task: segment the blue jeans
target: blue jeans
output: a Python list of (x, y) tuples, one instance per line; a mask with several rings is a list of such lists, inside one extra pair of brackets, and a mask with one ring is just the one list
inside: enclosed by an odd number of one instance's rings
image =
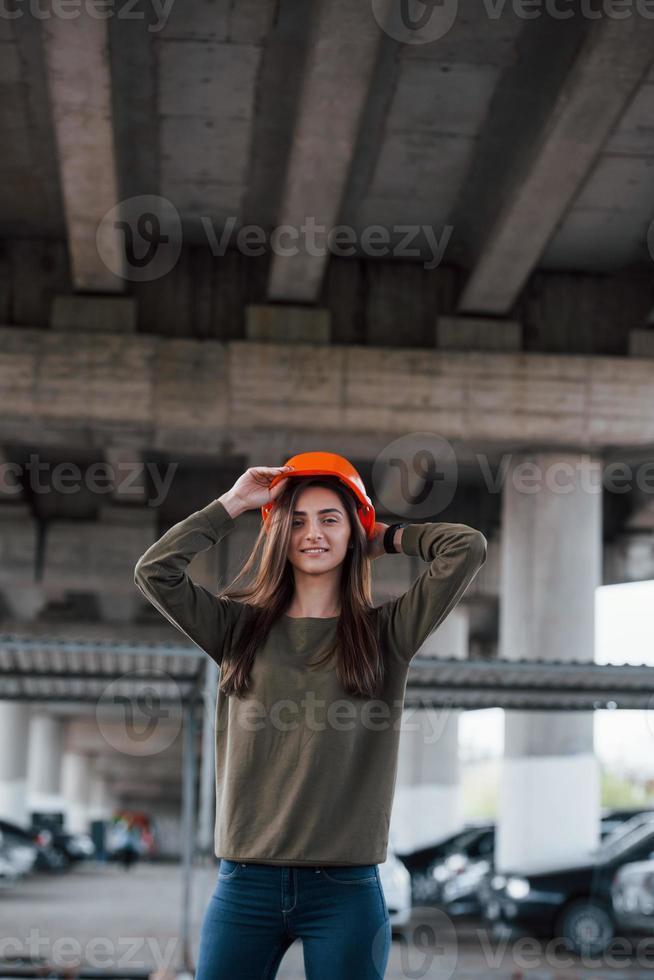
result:
[(381, 980), (384, 976), (391, 948), (390, 917), (382, 889), (378, 865), (334, 866), (280, 866), (258, 863), (246, 863), (221, 859), (216, 885), (203, 919), (195, 980), (270, 980), (276, 976), (281, 959), (295, 939), (302, 940), (306, 980)]

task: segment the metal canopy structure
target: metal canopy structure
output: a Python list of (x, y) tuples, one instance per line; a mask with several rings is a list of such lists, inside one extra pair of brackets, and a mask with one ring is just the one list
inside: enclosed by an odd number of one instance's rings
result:
[(407, 687), (406, 706), (436, 707), (443, 705), (459, 708), (476, 709), (496, 707), (519, 710), (558, 710), (635, 709), (648, 710), (654, 707), (654, 668), (646, 665), (614, 664), (605, 665), (581, 661), (505, 660), (476, 660), (436, 659), (417, 656), (414, 660)]
[[(199, 703), (208, 656), (191, 643), (147, 642), (131, 643), (12, 634), (0, 634), (0, 700), (96, 702), (110, 683), (116, 692), (126, 696), (138, 691), (146, 679), (162, 702)], [(654, 707), (654, 668), (646, 665), (615, 664), (603, 665), (585, 661), (471, 660), (417, 656), (412, 661), (406, 688), (406, 707), (435, 707), (446, 705), (454, 708), (475, 709), (494, 707), (521, 710), (542, 710), (649, 709)]]
[(143, 681), (147, 679), (162, 702), (185, 701), (194, 696), (203, 680), (206, 655), (193, 645), (170, 642), (116, 642), (94, 639), (73, 639), (10, 633), (0, 635), (0, 698), (7, 700), (96, 702), (110, 682), (119, 693), (128, 696), (136, 691)]

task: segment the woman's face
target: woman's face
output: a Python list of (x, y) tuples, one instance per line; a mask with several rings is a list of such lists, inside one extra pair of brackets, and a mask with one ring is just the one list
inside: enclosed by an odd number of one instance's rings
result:
[(325, 487), (311, 486), (300, 492), (296, 498), (292, 520), (291, 537), (287, 556), (292, 565), (303, 572), (319, 574), (332, 569), (341, 564), (347, 553), (347, 548), (351, 533), (350, 520), (338, 493)]

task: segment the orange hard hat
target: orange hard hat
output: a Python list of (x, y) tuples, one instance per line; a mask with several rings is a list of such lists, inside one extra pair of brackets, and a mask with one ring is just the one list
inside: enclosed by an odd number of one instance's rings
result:
[[(284, 465), (293, 467), (293, 472), (275, 475), (270, 484), (270, 488), (274, 487), (281, 479), (321, 475), (336, 476), (356, 497), (358, 517), (369, 539), (373, 536), (375, 523), (375, 511), (371, 500), (367, 494), (361, 477), (353, 465), (345, 457), (329, 452), (305, 452), (291, 457)], [(274, 500), (261, 507), (264, 526), (275, 504)]]

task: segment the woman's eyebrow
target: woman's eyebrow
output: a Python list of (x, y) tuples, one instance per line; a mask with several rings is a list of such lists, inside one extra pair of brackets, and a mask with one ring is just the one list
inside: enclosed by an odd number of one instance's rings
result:
[[(318, 511), (318, 514), (332, 513), (343, 514), (338, 508), (324, 508)], [(306, 512), (301, 510), (294, 510), (292, 514), (297, 515), (306, 516)]]

